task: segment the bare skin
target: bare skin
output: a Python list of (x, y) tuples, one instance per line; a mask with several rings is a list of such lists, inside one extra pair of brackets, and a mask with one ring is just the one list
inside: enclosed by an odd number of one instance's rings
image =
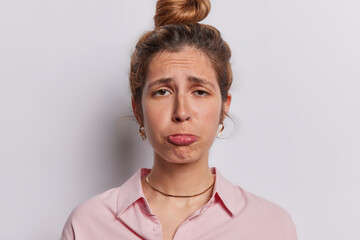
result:
[[(158, 218), (162, 227), (162, 235), (164, 240), (169, 240), (173, 238), (178, 228), (189, 216), (208, 202), (212, 193), (212, 188), (205, 193), (199, 196), (191, 198), (179, 198), (167, 197), (151, 189), (143, 178), (142, 183), (144, 194), (150, 206), (151, 210)], [(195, 190), (194, 186), (191, 188), (194, 188), (193, 192), (190, 192), (191, 187), (183, 190), (186, 195), (185, 191), (191, 194), (195, 194), (201, 192), (209, 187), (214, 182), (214, 176), (210, 173), (206, 173), (206, 177), (196, 181), (201, 183)], [(176, 184), (178, 182), (184, 182), (179, 179), (184, 179), (188, 173), (185, 172), (182, 174), (177, 173), (179, 180), (173, 179), (169, 184), (172, 182)], [(163, 186), (161, 183), (157, 184), (157, 181), (153, 181), (152, 174), (149, 174), (149, 179), (152, 185), (159, 189), (164, 190), (160, 187)], [(182, 186), (178, 186), (178, 189), (183, 188)], [(190, 179), (198, 178), (199, 176)], [(186, 185), (185, 181), (183, 185)]]
[[(164, 52), (155, 55), (149, 66), (142, 96), (142, 105), (140, 110), (133, 102), (134, 112), (138, 122), (144, 127), (148, 139), (154, 150), (154, 165), (148, 176), (152, 185), (163, 192), (175, 195), (193, 195), (201, 192), (208, 188), (214, 181), (214, 177), (208, 165), (209, 150), (218, 132), (219, 124), (225, 116), (228, 111), (231, 101), (230, 94), (225, 102), (222, 101), (220, 89), (217, 80), (217, 76), (208, 57), (193, 48), (186, 47), (182, 50), (175, 53)], [(212, 194), (212, 189), (199, 196), (191, 198), (175, 198), (165, 196), (151, 189), (143, 178), (142, 185), (143, 191), (152, 211), (158, 218), (161, 224), (163, 239), (168, 240), (172, 239), (180, 225), (193, 213), (208, 202)], [(175, 143), (170, 140), (171, 136), (180, 134), (191, 135), (194, 141), (186, 145), (182, 141)]]

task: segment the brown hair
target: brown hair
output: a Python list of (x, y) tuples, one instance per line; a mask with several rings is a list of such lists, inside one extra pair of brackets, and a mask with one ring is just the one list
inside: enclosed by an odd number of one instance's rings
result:
[[(230, 63), (231, 51), (227, 43), (223, 40), (219, 31), (210, 25), (200, 24), (198, 22), (204, 19), (208, 14), (210, 10), (210, 0), (158, 0), (156, 7), (156, 14), (154, 17), (155, 25), (155, 29), (144, 34), (137, 43), (131, 59), (130, 75), (129, 78), (131, 91), (134, 103), (140, 111), (141, 111), (141, 99), (143, 87), (145, 82), (148, 66), (154, 54), (163, 51), (177, 52), (187, 46), (192, 47), (202, 52), (209, 57), (216, 72), (221, 93), (222, 100), (226, 101), (229, 89), (232, 83), (232, 72)], [(141, 112), (139, 113), (142, 118)]]

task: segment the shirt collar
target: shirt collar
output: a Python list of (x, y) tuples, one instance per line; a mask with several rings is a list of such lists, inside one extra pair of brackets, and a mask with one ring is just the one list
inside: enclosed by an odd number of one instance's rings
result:
[[(232, 216), (238, 215), (245, 206), (246, 200), (242, 189), (238, 186), (234, 185), (224, 178), (216, 167), (210, 169), (215, 175), (215, 181), (213, 194), (212, 199), (218, 197), (221, 201), (226, 209), (230, 212)], [(146, 205), (146, 201), (142, 189), (141, 178), (149, 173), (152, 170), (144, 168), (140, 169), (129, 179), (120, 187), (118, 192), (117, 211), (117, 215), (120, 216), (123, 211), (140, 199), (142, 199)]]
[(216, 177), (215, 182), (213, 194), (212, 198), (216, 198), (217, 195), (221, 201), (222, 202), (224, 207), (230, 212), (232, 216), (235, 216), (239, 214), (244, 208), (246, 204), (246, 199), (243, 191), (240, 187), (233, 184), (226, 179), (222, 176), (219, 170), (214, 167), (210, 170), (214, 173)]
[(119, 187), (117, 203), (117, 215), (120, 216), (123, 212), (125, 210), (131, 205), (140, 199), (143, 199), (144, 202), (146, 202), (143, 192), (141, 182), (141, 177), (147, 175), (150, 171), (150, 169), (147, 169), (144, 168), (140, 169), (129, 179), (120, 187)]

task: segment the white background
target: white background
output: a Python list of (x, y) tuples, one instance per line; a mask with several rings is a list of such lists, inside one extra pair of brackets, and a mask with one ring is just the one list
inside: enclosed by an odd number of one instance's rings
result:
[[(32, 239), (36, 240), (59, 239), (64, 224), (72, 209), (89, 197), (120, 185), (140, 167), (150, 167), (152, 159), (151, 148), (140, 140), (137, 126), (131, 116), (128, 76), (130, 55), (139, 36), (153, 27), (152, 17), (155, 11), (155, 0), (31, 0), (0, 0), (0, 7), (0, 208), (0, 239)], [(211, 151), (210, 164), (219, 168), (223, 175), (245, 189), (279, 204), (290, 213), (297, 227), (299, 239), (316, 240), (340, 240), (360, 239), (360, 183), (360, 125), (360, 48), (360, 2), (356, 0), (313, 0), (291, 1), (287, 0), (257, 1), (213, 0), (211, 13), (204, 22), (216, 26), (233, 49), (232, 64), (235, 78), (232, 90), (233, 102), (230, 111), (233, 121), (226, 121), (226, 139), (217, 139)]]

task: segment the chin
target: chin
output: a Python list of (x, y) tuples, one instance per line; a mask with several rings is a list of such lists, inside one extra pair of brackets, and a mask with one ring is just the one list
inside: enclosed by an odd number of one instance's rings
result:
[(190, 164), (199, 161), (201, 158), (201, 154), (199, 154), (193, 151), (191, 152), (177, 151), (175, 150), (170, 153), (162, 155), (162, 158), (166, 161), (170, 163), (179, 164)]

